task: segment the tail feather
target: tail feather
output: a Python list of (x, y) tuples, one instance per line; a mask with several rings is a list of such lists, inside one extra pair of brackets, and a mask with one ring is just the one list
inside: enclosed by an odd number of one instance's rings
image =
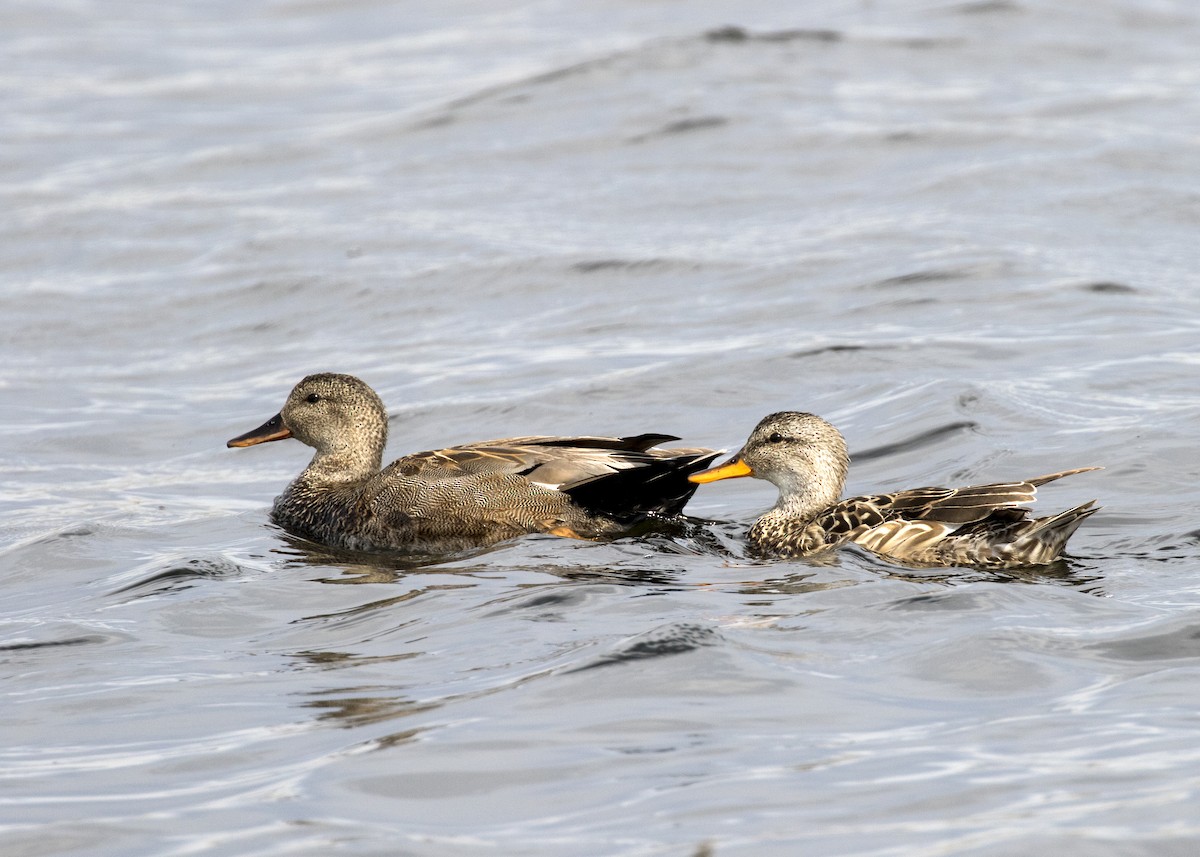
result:
[(699, 485), (688, 481), (688, 475), (706, 468), (721, 453), (704, 449), (670, 449), (643, 465), (622, 469), (598, 476), (564, 489), (574, 502), (592, 514), (606, 516), (621, 521), (631, 521), (651, 514), (672, 515), (680, 513)]
[(1013, 540), (1011, 549), (1013, 557), (1031, 564), (1042, 564), (1051, 562), (1059, 558), (1067, 542), (1084, 520), (1101, 509), (1094, 500), (1051, 516), (1036, 519)]
[(1077, 468), (1059, 472), (1031, 478), (1025, 481), (1034, 486), (1040, 486), (1050, 482), (1069, 476), (1092, 471), (1102, 470), (1104, 467), (1094, 466)]

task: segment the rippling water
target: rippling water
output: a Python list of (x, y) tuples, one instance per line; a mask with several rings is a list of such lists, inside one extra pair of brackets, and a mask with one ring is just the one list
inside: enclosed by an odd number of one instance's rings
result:
[[(1200, 10), (1166, 0), (757, 3), (210, 3), (14, 3), (0, 11), (1, 201), (0, 647), (5, 701), (0, 717), (0, 844), (12, 855), (534, 854), (609, 855), (1193, 854), (1200, 836), (1198, 429), (1200, 141)], [(230, 451), (223, 442), (273, 414), (296, 379), (320, 369), (358, 373), (379, 390), (392, 412), (392, 453), (513, 434), (674, 432), (690, 444), (734, 448), (765, 412), (803, 407), (839, 424), (855, 452), (850, 491), (1000, 479), (1098, 463), (1107, 469), (1046, 487), (1039, 506), (1051, 511), (1097, 497), (1106, 507), (1073, 538), (1071, 559), (1038, 572), (906, 571), (848, 550), (831, 562), (750, 562), (739, 539), (745, 524), (774, 499), (769, 485), (749, 479), (702, 488), (685, 531), (594, 545), (536, 536), (464, 556), (347, 557), (291, 540), (266, 522), (270, 500), (307, 460), (299, 443)]]

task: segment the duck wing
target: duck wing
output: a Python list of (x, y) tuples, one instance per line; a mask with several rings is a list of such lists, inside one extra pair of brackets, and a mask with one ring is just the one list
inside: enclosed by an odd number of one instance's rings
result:
[[(858, 499), (877, 509), (884, 517), (918, 521), (929, 521), (960, 525), (979, 522), (1007, 510), (1013, 510), (1035, 501), (1037, 487), (1067, 476), (1099, 469), (1095, 467), (1084, 467), (1040, 476), (1021, 481), (952, 488), (929, 487), (905, 490)], [(1025, 512), (1019, 512), (1017, 518), (1023, 517)]]
[(564, 490), (576, 484), (623, 469), (639, 466), (662, 457), (667, 451), (650, 449), (657, 443), (679, 439), (674, 436), (659, 434), (643, 434), (629, 437), (581, 436), (577, 437), (533, 436), (499, 439), (410, 454), (392, 463), (384, 472), (419, 479), (436, 480), (495, 474), (500, 475), (512, 474), (527, 477), (529, 481), (553, 490)]
[(1034, 501), (1037, 487), (1066, 476), (1101, 468), (1086, 467), (1041, 476), (1018, 482), (998, 483), (953, 489), (923, 488), (844, 500), (823, 514), (820, 519), (832, 537), (852, 540), (868, 550), (903, 562), (1002, 565), (1045, 563), (1057, 558), (1080, 523), (1097, 510), (1094, 501), (1052, 516), (1034, 519), (1025, 505)]
[(464, 487), (490, 486), (481, 490), (494, 491), (495, 478), (520, 477), (527, 488), (517, 493), (532, 498), (549, 490), (565, 496), (591, 515), (626, 520), (652, 514), (677, 515), (699, 486), (687, 481), (687, 476), (708, 466), (720, 453), (704, 448), (656, 448), (656, 444), (679, 439), (671, 435), (649, 433), (625, 437), (582, 436), (574, 437), (534, 436), (494, 440), (412, 454), (394, 462), (380, 475), (385, 483), (397, 481), (447, 485), (447, 481), (462, 480)]

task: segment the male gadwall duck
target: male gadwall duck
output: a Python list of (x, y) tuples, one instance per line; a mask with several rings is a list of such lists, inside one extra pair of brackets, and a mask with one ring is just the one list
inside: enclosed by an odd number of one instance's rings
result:
[(311, 462), (274, 502), (272, 520), (289, 532), (330, 546), (358, 550), (392, 550), (417, 547), (435, 550), (453, 550), (488, 544), (523, 534), (542, 532), (579, 538), (618, 535), (643, 517), (678, 514), (696, 489), (686, 476), (708, 466), (719, 453), (703, 448), (654, 449), (656, 443), (678, 439), (657, 433), (626, 437), (522, 437), (487, 441), (408, 455), (380, 470), (389, 429), (383, 402), (366, 383), (350, 375), (326, 373), (307, 376), (291, 391), (281, 411), (262, 426), (228, 441), (228, 447), (242, 447), (293, 437), (317, 450)]
[(927, 487), (840, 500), (849, 463), (845, 441), (839, 431), (828, 422), (810, 413), (782, 412), (766, 416), (754, 429), (744, 447), (725, 464), (688, 476), (693, 483), (705, 483), (727, 478), (751, 476), (767, 480), (779, 488), (779, 501), (749, 529), (748, 540), (753, 552), (764, 556), (797, 557), (832, 549), (852, 542), (887, 559), (914, 565), (1008, 567), (1051, 563), (1059, 558), (1066, 543), (1084, 519), (1098, 510), (1093, 501), (1051, 516), (1034, 519), (1021, 504), (1033, 502), (1037, 486), (1098, 467), (1079, 468), (1020, 481), (955, 488)]

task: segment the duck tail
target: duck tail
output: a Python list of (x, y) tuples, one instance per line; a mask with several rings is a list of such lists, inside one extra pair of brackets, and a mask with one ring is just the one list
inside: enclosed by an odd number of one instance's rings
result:
[(662, 449), (661, 454), (638, 466), (621, 469), (588, 480), (563, 490), (580, 506), (593, 515), (602, 515), (626, 523), (651, 515), (673, 516), (680, 513), (699, 486), (687, 480), (689, 474), (705, 469), (720, 453), (711, 449)]
[(1084, 520), (1101, 509), (1093, 500), (1054, 515), (1032, 520), (1011, 544), (1011, 551), (1013, 555), (1030, 564), (1046, 564), (1057, 560), (1063, 551), (1067, 542)]

